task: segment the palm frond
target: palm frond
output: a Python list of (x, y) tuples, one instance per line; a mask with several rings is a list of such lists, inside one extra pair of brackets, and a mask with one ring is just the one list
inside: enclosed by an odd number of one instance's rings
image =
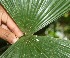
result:
[(0, 58), (70, 58), (70, 41), (61, 40), (56, 38), (55, 39), (51, 37), (47, 36), (49, 37), (45, 36), (25, 36), (27, 37), (22, 37), (19, 41), (15, 42), (17, 43), (13, 45), (3, 54), (2, 54)]
[(1, 0), (1, 4), (5, 7), (7, 11), (10, 15), (15, 21), (23, 32), (25, 32), (27, 34), (33, 34), (47, 25), (56, 20), (64, 14), (64, 13), (69, 11), (70, 9), (70, 0)]

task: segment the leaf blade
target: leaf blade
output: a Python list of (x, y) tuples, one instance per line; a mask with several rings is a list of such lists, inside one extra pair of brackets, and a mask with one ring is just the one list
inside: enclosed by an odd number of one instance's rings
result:
[(45, 36), (25, 36), (27, 37), (23, 37), (17, 42), (13, 45), (2, 55), (1, 56), (0, 58), (70, 58), (70, 41), (63, 40), (54, 38), (47, 36), (49, 37)]
[(1, 4), (5, 7), (7, 11), (15, 21), (20, 28), (21, 30), (27, 34), (33, 34), (41, 29), (52, 22), (56, 20), (64, 14), (64, 13), (69, 11), (70, 9), (70, 4), (69, 6), (70, 0), (25, 0), (27, 1), (23, 0), (1, 0)]

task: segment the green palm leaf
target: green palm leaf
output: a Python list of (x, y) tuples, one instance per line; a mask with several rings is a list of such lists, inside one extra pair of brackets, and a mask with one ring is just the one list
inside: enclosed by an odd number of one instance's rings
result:
[[(56, 20), (64, 14), (64, 13), (69, 11), (70, 9), (70, 0), (0, 0), (0, 2), (4, 7), (7, 11), (17, 24), (23, 32), (25, 32), (27, 36), (22, 37), (20, 40), (19, 40), (13, 45), (3, 54), (0, 57), (1, 58), (70, 58), (70, 41), (61, 40), (55, 39), (51, 37), (47, 36), (49, 37), (43, 36), (33, 36), (33, 34), (49, 24)], [(29, 36), (30, 35), (32, 36)]]
[(40, 36), (36, 37), (38, 36), (25, 36), (27, 37), (23, 37), (17, 42), (8, 49), (1, 57), (2, 58), (70, 58), (70, 41), (66, 41), (52, 38), (45, 36), (40, 37), (42, 36)]
[(52, 22), (57, 19), (70, 9), (70, 4), (69, 6), (70, 0), (1, 0), (2, 5), (6, 8), (7, 11), (15, 21), (23, 32), (25, 32), (27, 34), (33, 34), (44, 27)]

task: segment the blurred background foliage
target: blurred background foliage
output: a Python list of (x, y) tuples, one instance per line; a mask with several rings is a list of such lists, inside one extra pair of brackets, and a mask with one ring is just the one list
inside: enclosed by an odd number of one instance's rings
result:
[[(70, 12), (66, 13), (65, 12), (64, 16), (60, 17), (59, 20), (58, 20), (54, 22), (42, 29), (35, 33), (34, 35), (42, 36), (46, 36), (44, 35), (48, 36), (47, 35), (58, 38), (66, 40), (70, 40)], [(0, 55), (11, 45), (9, 43), (1, 39), (0, 40)]]
[(65, 14), (63, 14), (65, 15), (60, 18), (58, 18), (60, 19), (52, 23), (49, 27), (49, 29), (48, 27), (45, 32), (46, 36), (47, 34), (51, 36), (57, 37), (61, 39), (68, 40), (70, 40), (70, 12), (69, 12)]

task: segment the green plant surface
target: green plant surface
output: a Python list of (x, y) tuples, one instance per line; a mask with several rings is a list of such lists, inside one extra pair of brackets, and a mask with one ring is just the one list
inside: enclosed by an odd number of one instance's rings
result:
[(28, 35), (29, 34), (33, 34), (44, 27), (57, 19), (70, 9), (70, 4), (69, 6), (70, 0), (1, 0), (1, 3), (10, 15), (18, 25), (22, 31), (26, 33)]
[(45, 36), (26, 36), (24, 37), (23, 37), (9, 48), (1, 57), (2, 58), (70, 58), (70, 41), (66, 41), (55, 38), (55, 39), (48, 36), (49, 37)]
[(48, 36), (34, 36), (33, 34), (49, 24), (56, 20), (60, 17), (65, 13), (69, 11), (70, 9), (70, 0), (0, 0), (0, 2), (4, 7), (7, 11), (11, 17), (16, 23), (23, 32), (25, 32), (25, 36), (21, 37), (21, 39), (19, 40), (14, 44), (4, 53), (0, 56), (0, 58), (70, 58), (70, 41), (68, 40), (60, 40), (59, 38), (59, 40), (55, 38), (53, 38), (47, 35)]

